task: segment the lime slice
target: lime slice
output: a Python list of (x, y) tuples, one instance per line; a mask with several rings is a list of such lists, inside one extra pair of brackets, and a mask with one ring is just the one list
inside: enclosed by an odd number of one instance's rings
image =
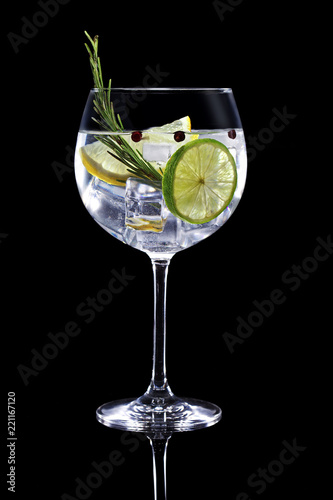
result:
[[(81, 161), (89, 173), (110, 184), (123, 186), (129, 176), (134, 176), (128, 172), (125, 165), (107, 152), (111, 149), (99, 141), (97, 141), (80, 148)], [(198, 138), (198, 134), (191, 134), (191, 122), (189, 117), (187, 116), (168, 124), (158, 127), (153, 127), (142, 132), (142, 140), (138, 143), (131, 140), (131, 133), (120, 134), (128, 142), (133, 149), (142, 153), (144, 143), (168, 144), (172, 143), (178, 148), (187, 143)], [(187, 132), (183, 141), (179, 143), (175, 142), (173, 133), (179, 131)], [(152, 161), (150, 162), (158, 171), (166, 165), (159, 162)]]
[(217, 217), (228, 205), (232, 199), (237, 183), (237, 174), (236, 165), (233, 157), (226, 146), (216, 140), (208, 139), (198, 139), (184, 145), (173, 154), (167, 163), (163, 178), (163, 195), (168, 208), (174, 215), (190, 223), (199, 224), (207, 222)]

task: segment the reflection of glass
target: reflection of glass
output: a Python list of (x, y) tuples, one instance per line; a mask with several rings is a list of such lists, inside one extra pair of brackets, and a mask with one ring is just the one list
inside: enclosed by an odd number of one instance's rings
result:
[[(143, 396), (135, 399), (126, 399), (105, 404), (97, 409), (97, 419), (108, 427), (150, 433), (193, 430), (215, 424), (221, 417), (221, 410), (214, 404), (194, 399), (177, 397), (173, 394), (167, 380), (165, 358), (165, 332), (166, 282), (169, 263), (174, 254), (199, 242), (217, 231), (228, 219), (235, 209), (243, 192), (246, 175), (246, 151), (243, 131), (231, 89), (173, 89), (133, 89), (112, 89), (111, 93), (115, 114), (119, 113), (124, 128), (120, 132), (100, 130), (92, 118), (95, 114), (93, 103), (99, 91), (95, 89), (90, 92), (79, 131), (75, 159), (75, 173), (80, 194), (89, 213), (106, 231), (121, 241), (148, 254), (152, 262), (154, 277), (154, 336), (153, 367), (151, 383)], [(166, 162), (184, 143), (209, 138), (224, 144), (236, 161), (238, 182), (232, 200), (221, 214), (212, 220), (201, 224), (186, 222), (173, 214), (167, 209), (161, 189), (150, 183), (136, 177), (125, 176), (110, 163), (110, 156), (100, 143), (103, 136), (130, 144), (159, 171), (163, 172)], [(176, 116), (189, 116), (195, 129), (175, 130), (160, 125), (172, 122)], [(200, 304), (194, 304), (195, 310), (200, 310)]]
[(158, 433), (160, 434), (147, 435), (150, 441), (152, 449), (153, 457), (153, 468), (154, 490), (154, 500), (166, 500), (167, 496), (167, 475), (166, 471), (167, 457), (167, 450), (168, 442), (172, 434), (168, 434)]

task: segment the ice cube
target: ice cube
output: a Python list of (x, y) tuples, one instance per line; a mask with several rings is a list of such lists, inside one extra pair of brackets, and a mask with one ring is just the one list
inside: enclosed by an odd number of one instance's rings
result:
[(160, 143), (143, 143), (143, 151), (142, 153), (145, 160), (149, 161), (153, 161), (162, 162), (166, 163), (177, 148), (177, 145), (171, 144), (173, 143), (168, 144)]
[(129, 177), (126, 182), (125, 203), (125, 222), (126, 226), (136, 230), (145, 231), (161, 232), (163, 231), (167, 216), (167, 210), (163, 196), (162, 191), (153, 187), (149, 182), (133, 177)]
[(222, 132), (211, 134), (200, 134), (200, 139), (207, 138), (211, 138), (216, 140), (220, 142), (226, 146), (227, 147), (237, 163), (237, 153), (238, 137), (237, 135), (235, 139), (231, 139), (228, 135), (228, 131), (227, 130)]
[(222, 131), (216, 132), (209, 134), (200, 134), (200, 139), (203, 138), (211, 138), (216, 140), (220, 142), (225, 145), (228, 149), (235, 148), (239, 147), (239, 141), (240, 135), (238, 132), (234, 139), (228, 135), (228, 130), (224, 130)]

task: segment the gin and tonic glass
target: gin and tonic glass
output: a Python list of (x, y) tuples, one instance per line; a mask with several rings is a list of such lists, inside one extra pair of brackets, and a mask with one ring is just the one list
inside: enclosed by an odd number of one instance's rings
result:
[[(121, 119), (122, 129), (116, 131), (106, 130), (97, 123), (95, 103), (99, 93), (109, 89), (92, 89), (89, 94), (79, 130), (75, 155), (75, 173), (79, 192), (86, 209), (101, 227), (121, 242), (146, 253), (151, 258), (154, 280), (154, 315), (152, 379), (145, 393), (139, 397), (114, 401), (104, 404), (97, 409), (97, 420), (108, 427), (125, 430), (143, 432), (149, 435), (167, 434), (177, 431), (188, 431), (210, 426), (218, 422), (221, 417), (221, 409), (213, 403), (191, 398), (176, 396), (172, 391), (167, 379), (165, 354), (166, 350), (166, 288), (168, 268), (171, 259), (175, 254), (196, 244), (213, 234), (225, 224), (239, 203), (245, 185), (247, 164), (246, 149), (243, 130), (232, 90), (227, 88), (111, 88), (111, 98), (115, 115)], [(168, 161), (183, 146), (199, 139), (212, 139), (226, 146), (233, 157), (237, 168), (237, 184), (231, 200), (227, 207), (214, 219), (201, 223), (191, 223), (176, 216), (168, 209), (161, 188), (139, 178), (118, 164), (114, 154), (107, 148), (107, 138), (125, 141), (162, 174)]]

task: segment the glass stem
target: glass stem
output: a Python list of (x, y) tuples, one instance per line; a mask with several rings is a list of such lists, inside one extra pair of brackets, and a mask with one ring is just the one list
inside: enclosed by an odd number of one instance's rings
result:
[(168, 440), (170, 436), (159, 436), (158, 438), (154, 437), (149, 437), (152, 449), (153, 457), (153, 467), (154, 489), (154, 500), (167, 500), (167, 495), (166, 488), (167, 490), (166, 475), (166, 462), (167, 448)]
[(146, 394), (154, 398), (163, 398), (173, 395), (168, 385), (166, 373), (166, 298), (167, 276), (170, 259), (163, 260), (159, 259), (152, 259), (153, 272), (154, 276), (154, 333), (153, 362), (152, 377), (151, 382)]

